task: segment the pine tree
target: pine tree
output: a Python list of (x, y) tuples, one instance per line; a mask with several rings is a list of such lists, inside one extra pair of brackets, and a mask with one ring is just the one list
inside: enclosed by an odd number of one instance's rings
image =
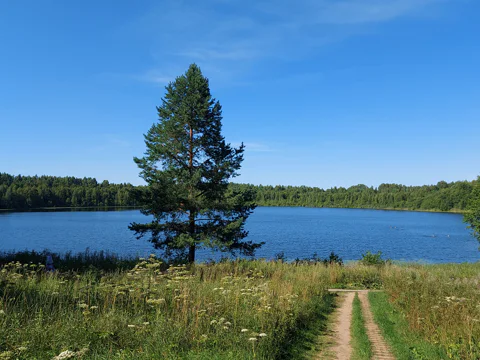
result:
[(248, 233), (244, 229), (245, 221), (256, 206), (254, 202), (255, 194), (251, 187), (244, 191), (228, 189), (229, 179), (237, 176), (243, 160), (244, 144), (237, 149), (227, 143), (221, 133), (222, 112), (220, 103), (211, 97), (208, 79), (203, 76), (199, 67), (193, 63), (184, 75), (178, 77), (166, 87), (166, 93), (161, 106), (157, 108), (159, 121), (153, 125), (145, 136), (146, 151), (143, 158), (133, 158), (141, 170), (140, 175), (148, 185), (134, 195), (144, 204), (143, 214), (154, 218), (151, 222), (145, 224), (133, 223), (128, 227), (135, 232), (138, 238), (148, 235), (155, 248), (164, 250), (167, 256), (188, 257), (188, 262), (195, 262), (195, 249), (203, 247), (247, 255), (253, 255), (256, 249), (262, 245), (244, 240)]

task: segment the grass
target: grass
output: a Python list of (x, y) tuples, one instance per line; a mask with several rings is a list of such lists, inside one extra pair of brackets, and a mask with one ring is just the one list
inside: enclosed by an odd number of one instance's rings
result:
[[(44, 267), (46, 252), (0, 253), (0, 359), (51, 359), (67, 350), (88, 359), (299, 359), (326, 346), (317, 339), (325, 334), (333, 304), (333, 297), (325, 290), (330, 287), (384, 289), (384, 293), (370, 293), (369, 297), (375, 318), (398, 359), (480, 359), (480, 264), (447, 264), (443, 265), (389, 264), (381, 266), (367, 266), (358, 263), (326, 266), (322, 263), (243, 260), (185, 266), (166, 264), (152, 256), (148, 259), (120, 258), (108, 253), (87, 252), (80, 254), (53, 255), (58, 272), (46, 274)], [(368, 357), (369, 349), (357, 298), (354, 304), (352, 331), (359, 359)]]
[(237, 260), (213, 265), (171, 266), (164, 271), (162, 262), (153, 257), (137, 263), (131, 270), (44, 273), (43, 265), (15, 262), (4, 265), (0, 272), (0, 359), (51, 359), (66, 351), (91, 359), (275, 359), (299, 357), (312, 337), (312, 331), (321, 329), (332, 306), (332, 296), (325, 291), (329, 284), (329, 268), (319, 264), (298, 266), (279, 262)]
[(365, 323), (362, 312), (361, 303), (357, 293), (356, 292), (353, 302), (352, 317), (351, 330), (352, 342), (351, 340), (352, 348), (352, 360), (370, 360), (373, 354), (372, 351), (372, 345), (370, 341), (366, 332)]
[(388, 301), (388, 295), (382, 292), (371, 292), (368, 296), (374, 318), (381, 330), (386, 340), (390, 344), (393, 353), (398, 360), (425, 360), (429, 359), (434, 360), (447, 359), (445, 351), (438, 345), (430, 343), (418, 336), (418, 334), (411, 331), (410, 327), (403, 314), (395, 309)]
[[(449, 359), (480, 359), (480, 295), (479, 291), (480, 277), (480, 263), (474, 264), (416, 265), (392, 267), (384, 273), (383, 280), (385, 289), (388, 295), (388, 301), (393, 305), (392, 309), (402, 314), (402, 329), (416, 335), (432, 344), (436, 344), (443, 349)], [(372, 299), (380, 295), (373, 295)], [(386, 304), (386, 299), (382, 302)]]
[(63, 272), (68, 271), (83, 272), (106, 271), (119, 271), (132, 269), (139, 261), (137, 257), (121, 257), (105, 251), (90, 251), (87, 249), (86, 251), (79, 253), (68, 252), (63, 254), (52, 253), (47, 250), (41, 251), (28, 250), (15, 252), (0, 252), (0, 266), (14, 262), (19, 262), (23, 264), (45, 264), (47, 254), (51, 254), (55, 265), (56, 269)]

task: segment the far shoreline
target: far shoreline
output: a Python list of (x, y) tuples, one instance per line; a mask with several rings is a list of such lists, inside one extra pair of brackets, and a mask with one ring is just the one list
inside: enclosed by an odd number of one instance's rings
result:
[[(26, 209), (0, 209), (0, 213), (12, 212), (44, 212), (67, 211), (113, 211), (136, 210), (142, 209), (142, 206), (92, 206), (88, 207), (46, 207)], [(446, 211), (435, 209), (420, 209), (398, 208), (384, 208), (362, 207), (320, 207), (297, 205), (287, 205), (283, 206), (275, 205), (260, 205), (257, 207), (286, 208), (300, 208), (323, 209), (342, 209), (365, 210), (390, 211), (420, 212), (435, 213), (460, 214), (466, 213), (466, 210), (454, 209)]]

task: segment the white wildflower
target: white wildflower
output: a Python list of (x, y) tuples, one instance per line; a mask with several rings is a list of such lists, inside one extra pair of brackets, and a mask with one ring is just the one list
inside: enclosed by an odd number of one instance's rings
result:
[(68, 350), (66, 350), (61, 353), (53, 358), (52, 360), (60, 360), (73, 358), (76, 354), (75, 352)]

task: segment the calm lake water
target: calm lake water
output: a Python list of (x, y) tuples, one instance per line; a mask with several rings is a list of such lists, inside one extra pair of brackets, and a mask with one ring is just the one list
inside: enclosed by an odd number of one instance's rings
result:
[[(249, 239), (255, 241), (266, 241), (264, 247), (257, 251), (257, 257), (273, 258), (276, 253), (283, 252), (288, 259), (303, 258), (317, 252), (319, 256), (326, 257), (332, 250), (346, 260), (359, 259), (362, 253), (368, 250), (375, 252), (382, 251), (385, 257), (397, 260), (432, 262), (474, 262), (480, 260), (479, 244), (470, 234), (462, 220), (462, 215), (456, 214), (349, 209), (282, 208), (262, 207), (256, 209), (247, 221), (246, 228), (250, 232)], [(142, 222), (147, 219), (137, 209), (127, 211), (83, 211), (49, 212), (0, 213), (0, 250), (48, 249), (55, 252), (94, 250), (106, 250), (122, 255), (137, 255), (144, 256), (152, 252), (152, 246), (145, 240), (137, 240), (127, 227), (131, 221)], [(202, 251), (197, 254), (199, 260), (217, 257), (209, 251)]]

